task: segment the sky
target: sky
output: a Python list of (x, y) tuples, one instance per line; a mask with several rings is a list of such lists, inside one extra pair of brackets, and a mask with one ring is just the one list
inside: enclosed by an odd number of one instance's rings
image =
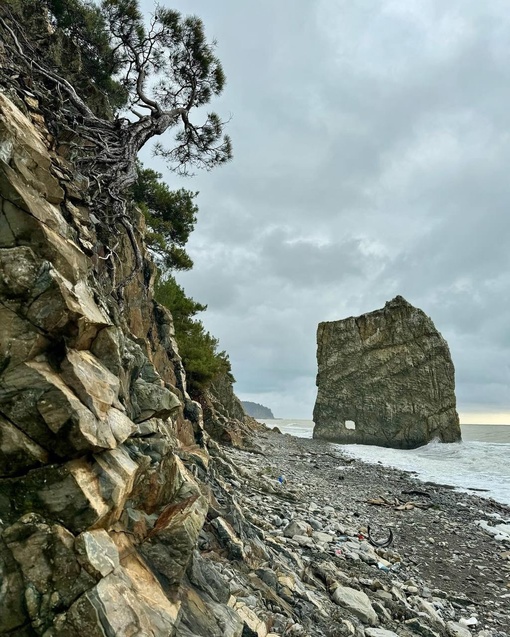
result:
[[(142, 160), (163, 172), (170, 187), (198, 190), (199, 220), (187, 246), (195, 268), (176, 277), (188, 294), (209, 307), (200, 319), (230, 355), (238, 397), (268, 405), (277, 417), (311, 419), (316, 395), (316, 332), (319, 321), (343, 319), (377, 309), (398, 294), (426, 312), (449, 343), (455, 367), (458, 409), (463, 423), (510, 423), (510, 0), (256, 0), (172, 0), (170, 7), (202, 18), (209, 38), (218, 40), (217, 51), (227, 77), (226, 89), (210, 106), (226, 120), (234, 146), (233, 162), (185, 180), (171, 173), (145, 149)], [(139, 2), (147, 14), (153, 7), (152, 0)]]

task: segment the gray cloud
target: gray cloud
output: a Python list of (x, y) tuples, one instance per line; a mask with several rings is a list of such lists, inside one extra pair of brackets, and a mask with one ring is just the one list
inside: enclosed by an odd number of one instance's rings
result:
[(375, 309), (399, 293), (430, 315), (449, 342), (456, 367), (460, 411), (510, 412), (509, 369), (510, 198), (508, 174), (510, 159), (510, 18), (506, 0), (481, 3), (476, 0), (359, 0), (287, 0), (244, 3), (233, 0), (175, 0), (172, 7), (202, 16), (208, 33), (218, 39), (218, 52), (228, 76), (228, 87), (213, 108), (226, 116), (233, 113), (229, 128), (236, 148), (232, 164), (183, 182), (168, 173), (168, 183), (199, 190), (200, 221), (188, 247), (197, 265), (179, 278), (189, 294), (209, 305), (203, 321), (230, 354), (240, 396), (269, 405), (278, 416), (310, 417), (315, 396), (315, 333), (318, 321), (336, 319)]

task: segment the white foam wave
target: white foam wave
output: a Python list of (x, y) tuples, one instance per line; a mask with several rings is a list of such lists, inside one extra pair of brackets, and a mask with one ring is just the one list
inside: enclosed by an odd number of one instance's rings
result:
[(477, 493), (486, 497), (491, 497), (503, 503), (510, 504), (510, 467), (508, 460), (510, 449), (510, 443), (492, 443), (473, 441), (445, 444), (438, 441), (433, 441), (424, 446), (413, 450), (400, 450), (360, 445), (337, 445), (345, 453), (369, 463), (380, 463), (402, 470), (415, 472), (420, 479), (454, 486), (464, 491)]

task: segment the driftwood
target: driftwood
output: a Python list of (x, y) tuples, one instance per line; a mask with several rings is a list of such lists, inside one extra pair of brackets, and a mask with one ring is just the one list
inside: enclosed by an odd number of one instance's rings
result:
[(387, 498), (383, 496), (379, 496), (379, 497), (366, 500), (366, 503), (373, 505), (386, 507), (401, 511), (408, 511), (417, 508), (426, 510), (430, 508), (434, 505), (429, 502), (425, 503), (413, 501), (400, 501), (398, 497)]

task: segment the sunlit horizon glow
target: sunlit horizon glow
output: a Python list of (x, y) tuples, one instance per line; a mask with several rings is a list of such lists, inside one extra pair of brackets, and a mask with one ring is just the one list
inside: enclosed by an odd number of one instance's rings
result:
[(496, 413), (476, 412), (460, 412), (459, 415), (461, 425), (468, 425), (472, 424), (481, 425), (510, 425), (510, 414), (507, 412)]
[[(510, 426), (510, 413), (506, 412), (491, 413), (485, 412), (459, 412), (460, 424), (463, 425), (503, 425)], [(295, 421), (308, 422), (313, 422), (312, 418), (307, 418), (287, 416), (282, 417), (278, 415), (275, 420)], [(265, 421), (269, 419), (261, 419)]]

